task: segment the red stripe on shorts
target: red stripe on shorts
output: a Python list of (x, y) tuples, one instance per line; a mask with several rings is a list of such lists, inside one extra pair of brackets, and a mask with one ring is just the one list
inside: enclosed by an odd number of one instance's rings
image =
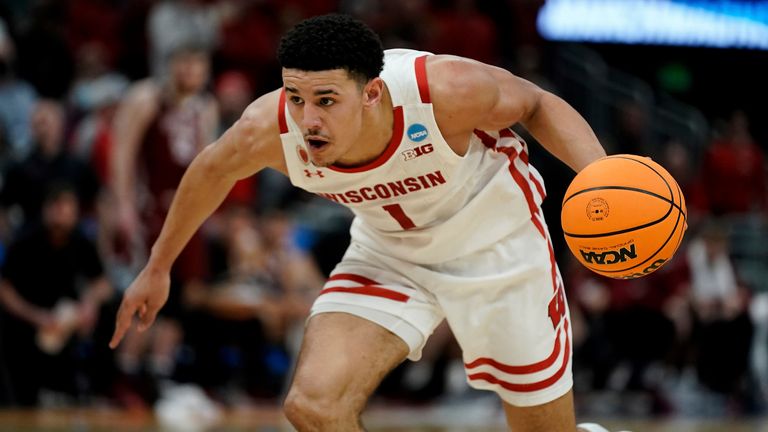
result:
[[(562, 377), (566, 370), (569, 362), (570, 342), (569, 336), (566, 329), (565, 335), (566, 339), (562, 365), (553, 375), (548, 378), (537, 382), (524, 384), (516, 383), (512, 383), (502, 380), (490, 373), (484, 372), (468, 375), (468, 379), (472, 381), (476, 380), (480, 380), (495, 384), (507, 390), (517, 392), (532, 392), (546, 389), (555, 383)], [(565, 319), (565, 328), (568, 329), (568, 323)]]
[(465, 369), (472, 369), (484, 365), (488, 365), (503, 372), (511, 374), (528, 374), (538, 372), (548, 368), (553, 364), (559, 356), (561, 347), (560, 338), (562, 327), (558, 329), (558, 331), (552, 353), (544, 360), (528, 365), (507, 365), (490, 358), (483, 357), (475, 360), (470, 363), (465, 364)]
[(342, 293), (366, 295), (370, 296), (386, 298), (392, 300), (400, 302), (407, 302), (410, 297), (409, 296), (396, 291), (378, 286), (374, 286), (366, 285), (368, 286), (354, 287), (331, 287), (323, 289), (320, 293), (320, 295), (337, 292)]

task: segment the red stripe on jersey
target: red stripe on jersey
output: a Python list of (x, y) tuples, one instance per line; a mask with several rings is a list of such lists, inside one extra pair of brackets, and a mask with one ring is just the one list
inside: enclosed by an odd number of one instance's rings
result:
[(516, 167), (514, 160), (518, 157), (518, 153), (516, 149), (512, 147), (504, 147), (495, 149), (508, 155), (509, 161), (509, 170), (512, 176), (520, 188), (522, 190), (532, 216), (539, 213), (539, 209), (534, 199), (531, 187), (520, 171)]
[[(468, 375), (468, 380), (482, 380), (499, 386), (507, 390), (517, 392), (532, 392), (546, 389), (555, 383), (562, 377), (566, 370), (569, 362), (570, 342), (567, 330), (565, 334), (566, 339), (562, 365), (553, 375), (548, 378), (537, 382), (525, 384), (511, 383), (500, 379), (490, 373), (484, 372)], [(567, 319), (564, 326), (568, 327)]]
[[(543, 225), (533, 216), (539, 213), (539, 208), (534, 199), (530, 183), (524, 177), (521, 172), (517, 170), (514, 161), (519, 155), (522, 161), (527, 165), (527, 154), (524, 152), (519, 153), (514, 147), (496, 147), (497, 140), (484, 131), (475, 129), (474, 133), (486, 147), (498, 152), (506, 154), (509, 160), (509, 171), (518, 186), (522, 191), (526, 199), (531, 215), (532, 221), (541, 234), (546, 238), (546, 234)], [(506, 129), (505, 135), (510, 137), (515, 135), (513, 131)]]
[(484, 131), (476, 129), (473, 132), (481, 141), (488, 149), (496, 150), (496, 146), (497, 140)]
[(562, 327), (558, 329), (558, 331), (552, 353), (544, 360), (528, 365), (509, 365), (501, 363), (493, 359), (484, 357), (483, 358), (479, 358), (470, 363), (465, 364), (465, 369), (472, 369), (482, 365), (488, 365), (503, 372), (511, 374), (527, 374), (539, 372), (551, 366), (559, 356), (561, 347), (560, 338)]
[(517, 136), (514, 131), (509, 128), (507, 128), (499, 131), (500, 137), (507, 138), (517, 138)]
[(331, 276), (327, 281), (346, 280), (357, 282), (361, 284), (368, 285), (377, 285), (380, 283), (373, 280), (359, 275), (348, 273), (339, 273)]
[(279, 126), (280, 134), (288, 133), (288, 128), (286, 120), (285, 111), (285, 89), (281, 89), (279, 100), (278, 117), (278, 122)]
[(342, 293), (366, 295), (385, 298), (400, 302), (408, 302), (409, 296), (396, 291), (378, 286), (369, 286), (353, 287), (331, 287), (323, 289), (320, 293), (320, 295), (336, 292)]
[(419, 57), (415, 60), (415, 69), (416, 77), (420, 98), (423, 103), (431, 103), (431, 101), (426, 70), (426, 55)]
[(536, 216), (537, 215), (532, 215), (531, 219), (533, 223), (542, 236), (543, 237), (548, 240), (546, 232), (542, 223)]
[(534, 177), (532, 173), (529, 173), (529, 178), (532, 183), (533, 183), (542, 199), (542, 200), (546, 198), (546, 193), (543, 187), (543, 186), (536, 177)]
[(389, 144), (385, 151), (374, 160), (368, 163), (358, 167), (343, 167), (332, 165), (327, 167), (330, 169), (337, 172), (348, 173), (355, 173), (362, 172), (374, 169), (382, 165), (389, 160), (396, 151), (399, 146), (402, 139), (404, 128), (404, 121), (403, 106), (398, 106), (393, 109), (393, 130), (391, 139)]

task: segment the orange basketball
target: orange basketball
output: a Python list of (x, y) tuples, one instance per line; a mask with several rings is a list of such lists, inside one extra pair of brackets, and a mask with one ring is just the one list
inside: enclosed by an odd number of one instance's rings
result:
[(590, 164), (575, 177), (566, 192), (561, 213), (561, 221), (566, 241), (571, 251), (583, 265), (599, 274), (613, 278), (628, 279), (644, 276), (656, 270), (669, 261), (681, 243), (687, 224), (687, 215), (684, 197), (678, 184), (666, 170), (649, 158), (634, 155), (620, 154), (602, 158)]

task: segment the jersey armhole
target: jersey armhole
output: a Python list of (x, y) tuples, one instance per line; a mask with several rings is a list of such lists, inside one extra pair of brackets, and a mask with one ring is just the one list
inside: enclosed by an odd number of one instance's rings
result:
[(419, 56), (415, 61), (415, 69), (417, 84), (420, 96), (422, 103), (428, 104), (431, 103), (430, 95), (427, 76), (426, 69), (426, 61), (427, 55)]

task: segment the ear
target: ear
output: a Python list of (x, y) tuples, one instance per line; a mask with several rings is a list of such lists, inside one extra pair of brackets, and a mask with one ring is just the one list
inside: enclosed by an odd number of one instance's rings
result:
[(380, 77), (376, 77), (369, 81), (365, 86), (363, 90), (363, 102), (365, 107), (372, 107), (378, 104), (382, 100), (384, 93), (384, 81)]

